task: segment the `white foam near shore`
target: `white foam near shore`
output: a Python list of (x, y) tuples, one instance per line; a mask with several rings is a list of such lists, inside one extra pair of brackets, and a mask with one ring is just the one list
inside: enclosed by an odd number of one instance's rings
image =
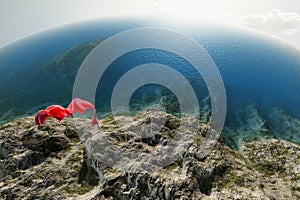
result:
[(300, 144), (300, 120), (290, 115), (282, 109), (273, 106), (271, 110), (270, 108), (267, 113), (262, 114), (260, 110), (254, 105), (250, 105), (242, 109), (243, 114), (242, 118), (238, 123), (230, 126), (225, 127), (223, 135), (225, 142), (230, 146), (238, 149), (243, 142), (256, 140), (264, 138), (275, 138), (281, 140), (286, 140), (295, 143)]

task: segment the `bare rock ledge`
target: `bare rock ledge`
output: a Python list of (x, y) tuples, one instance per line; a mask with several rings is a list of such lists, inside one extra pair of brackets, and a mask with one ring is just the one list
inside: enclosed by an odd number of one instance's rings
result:
[[(183, 141), (189, 143), (181, 156), (168, 165), (151, 172), (141, 172), (137, 173), (119, 170), (109, 167), (104, 164), (95, 165), (93, 158), (88, 152), (78, 134), (78, 127), (75, 123), (82, 122), (89, 124), (89, 120), (72, 118), (64, 119), (60, 124), (53, 120), (47, 120), (44, 126), (39, 127), (35, 126), (33, 117), (26, 117), (9, 122), (0, 126), (0, 199), (20, 199), (142, 199), (271, 199), (300, 199), (300, 146), (289, 142), (270, 139), (243, 143), (239, 150), (233, 150), (218, 141), (211, 152), (205, 157), (201, 157), (198, 142), (202, 140), (209, 125), (202, 123), (197, 131), (197, 138), (191, 141)], [(173, 116), (167, 114), (167, 120), (163, 128), (151, 138), (145, 138), (138, 134), (134, 134), (128, 129), (141, 123), (147, 123), (150, 117), (154, 119), (159, 117), (161, 113), (148, 110), (134, 117), (137, 123), (131, 124), (126, 124), (126, 128), (115, 123), (111, 116), (100, 121), (101, 131), (97, 134), (104, 134), (113, 141), (112, 146), (139, 153), (152, 153), (163, 146), (167, 145), (172, 139), (172, 135), (177, 128), (180, 120)]]

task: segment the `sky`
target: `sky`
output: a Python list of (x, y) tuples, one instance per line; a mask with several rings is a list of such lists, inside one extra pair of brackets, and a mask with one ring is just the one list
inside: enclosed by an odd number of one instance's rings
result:
[(78, 21), (89, 19), (117, 16), (162, 15), (167, 15), (179, 17), (190, 17), (196, 19), (211, 19), (230, 23), (254, 29), (277, 37), (300, 49), (300, 0), (253, 0), (249, 1), (243, 0), (0, 0), (0, 47), (1, 47), (25, 37), (50, 28)]

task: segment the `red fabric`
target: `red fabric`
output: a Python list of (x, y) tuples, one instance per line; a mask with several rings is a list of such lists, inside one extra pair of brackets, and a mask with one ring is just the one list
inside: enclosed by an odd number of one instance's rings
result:
[(45, 121), (48, 117), (50, 117), (49, 113), (45, 110), (40, 110), (35, 117), (35, 119), (36, 125), (41, 126)]
[(51, 117), (56, 119), (60, 122), (63, 118), (68, 116), (72, 116), (72, 113), (70, 112), (66, 109), (61, 106), (57, 105), (52, 105), (43, 110), (39, 111), (35, 118), (36, 125), (38, 125), (39, 126), (43, 124), (48, 117)]
[(84, 113), (87, 109), (94, 110), (94, 105), (89, 102), (78, 98), (74, 98), (72, 102), (71, 102), (67, 108), (68, 111), (72, 113), (78, 112), (76, 113), (84, 114)]
[(36, 125), (41, 126), (49, 116), (56, 119), (60, 122), (64, 117), (71, 116), (76, 112), (82, 114), (84, 114), (85, 111), (89, 109), (94, 111), (93, 120), (92, 118), (91, 124), (93, 125), (97, 125), (98, 123), (96, 116), (96, 111), (94, 107), (94, 105), (87, 101), (78, 98), (74, 98), (67, 108), (57, 105), (52, 105), (48, 107), (44, 110), (40, 110), (37, 114), (35, 118)]
[(89, 109), (94, 111), (93, 120), (92, 118), (91, 124), (93, 125), (97, 125), (98, 123), (98, 122), (96, 118), (96, 112), (94, 106), (94, 105), (89, 102), (85, 100), (83, 100), (79, 98), (74, 98), (72, 102), (71, 102), (67, 108), (67, 110), (73, 113), (78, 112), (76, 113), (84, 114), (85, 111)]
[(94, 111), (93, 120), (92, 118), (91, 125), (94, 125), (92, 126), (97, 125), (98, 125), (98, 122), (96, 116), (96, 111)]

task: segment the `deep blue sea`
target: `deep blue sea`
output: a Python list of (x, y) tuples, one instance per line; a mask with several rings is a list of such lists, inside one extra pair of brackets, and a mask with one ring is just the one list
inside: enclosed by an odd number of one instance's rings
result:
[[(225, 85), (227, 97), (227, 109), (226, 128), (227, 132), (239, 130), (244, 126), (257, 126), (257, 123), (267, 129), (274, 137), (290, 140), (294, 142), (300, 142), (300, 127), (289, 127), (297, 130), (290, 133), (299, 135), (291, 138), (285, 134), (281, 127), (286, 127), (274, 121), (274, 110), (278, 109), (288, 116), (297, 121), (300, 117), (300, 52), (281, 42), (253, 32), (229, 26), (216, 24), (199, 24), (191, 26), (162, 22), (158, 20), (110, 19), (103, 20), (87, 21), (53, 29), (34, 35), (0, 49), (0, 119), (2, 123), (17, 117), (34, 114), (39, 110), (51, 104), (59, 104), (66, 105), (72, 99), (72, 89), (77, 71), (83, 60), (94, 47), (108, 37), (119, 32), (135, 28), (148, 27), (159, 27), (173, 29), (191, 37), (201, 44), (212, 58), (219, 70)], [(96, 107), (101, 118), (110, 113), (110, 101), (113, 88), (122, 75), (131, 69), (142, 64), (157, 62), (171, 67), (185, 76), (195, 90), (199, 102), (201, 102), (200, 109), (207, 111), (209, 104), (207, 100), (208, 91), (200, 74), (194, 69), (192, 65), (183, 58), (171, 52), (155, 49), (144, 49), (130, 52), (116, 59), (105, 72), (98, 85), (96, 99)], [(147, 85), (136, 92), (131, 99), (131, 107), (132, 111), (138, 111), (154, 103), (161, 102), (161, 97), (167, 97), (171, 99), (172, 105), (167, 105), (167, 111), (178, 114), (178, 104), (174, 95), (166, 88), (156, 85)], [(185, 50), (189, 52), (189, 47), (184, 45)], [(244, 128), (245, 132), (252, 129)]]

